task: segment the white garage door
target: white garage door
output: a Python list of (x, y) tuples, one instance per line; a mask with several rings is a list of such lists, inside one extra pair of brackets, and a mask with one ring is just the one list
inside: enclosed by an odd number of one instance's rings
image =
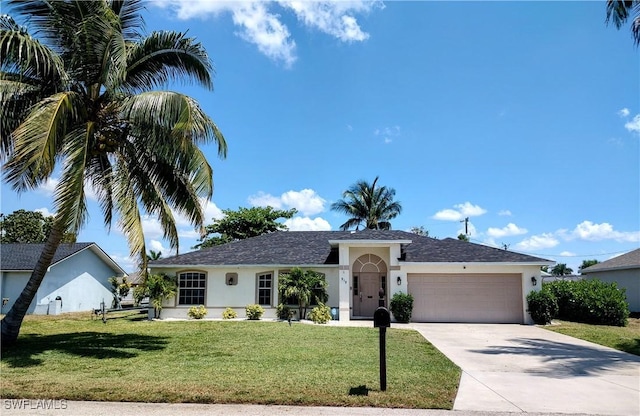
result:
[(419, 322), (472, 322), (495, 323), (523, 323), (522, 279), (520, 274), (408, 274), (408, 291), (414, 298), (412, 321)]

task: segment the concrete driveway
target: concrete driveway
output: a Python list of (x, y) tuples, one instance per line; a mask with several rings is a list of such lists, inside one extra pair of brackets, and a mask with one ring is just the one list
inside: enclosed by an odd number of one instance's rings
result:
[(559, 334), (535, 326), (503, 324), (409, 324), (462, 369), (463, 373), (453, 410), (479, 411), (561, 413), (577, 413), (607, 415), (640, 415), (640, 357)]

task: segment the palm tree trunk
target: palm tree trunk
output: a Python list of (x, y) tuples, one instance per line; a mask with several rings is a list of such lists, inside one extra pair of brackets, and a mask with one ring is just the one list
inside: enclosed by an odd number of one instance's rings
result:
[(30, 278), (25, 287), (5, 317), (0, 322), (1, 331), (0, 340), (0, 345), (3, 347), (15, 344), (17, 340), (21, 325), (30, 305), (35, 297), (45, 275), (62, 240), (64, 232), (60, 224), (56, 221), (53, 225), (46, 242)]

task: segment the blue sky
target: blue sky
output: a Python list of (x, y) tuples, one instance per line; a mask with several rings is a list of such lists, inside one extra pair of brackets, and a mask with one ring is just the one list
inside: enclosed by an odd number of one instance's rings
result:
[[(148, 29), (186, 30), (204, 44), (216, 66), (215, 92), (184, 85), (168, 86), (194, 95), (223, 132), (229, 145), (228, 158), (219, 160), (213, 147), (206, 149), (214, 171), (215, 193), (207, 208), (208, 218), (220, 217), (220, 210), (266, 204), (285, 209), (296, 207), (300, 213), (287, 224), (294, 230), (336, 230), (346, 219), (329, 208), (354, 181), (379, 178), (379, 184), (394, 188), (404, 212), (392, 222), (394, 230), (422, 226), (437, 238), (456, 237), (465, 227), (460, 221), (468, 216), (472, 241), (539, 256), (570, 265), (576, 272), (583, 259), (605, 260), (640, 246), (640, 54), (633, 44), (628, 24), (620, 30), (606, 26), (604, 2), (440, 2), (280, 1), (238, 2), (165, 0), (149, 3), (144, 15)], [(95, 201), (89, 198), (91, 217), (77, 241), (95, 241), (128, 271), (134, 271), (125, 240), (115, 226), (107, 233)], [(20, 208), (50, 212), (55, 177), (45, 188), (17, 196), (3, 183), (1, 212), (8, 213)], [(145, 220), (148, 248), (170, 253), (155, 219)], [(194, 230), (181, 221), (181, 253), (197, 243)]]

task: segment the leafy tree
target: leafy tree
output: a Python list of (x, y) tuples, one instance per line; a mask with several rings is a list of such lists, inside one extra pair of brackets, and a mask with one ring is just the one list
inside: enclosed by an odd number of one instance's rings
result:
[(149, 297), (154, 310), (154, 314), (155, 318), (160, 318), (160, 316), (164, 301), (175, 296), (177, 289), (177, 284), (176, 277), (172, 277), (162, 273), (160, 274), (148, 274), (143, 284)]
[[(1, 237), (0, 242), (4, 244), (15, 243), (44, 243), (52, 228), (54, 216), (45, 216), (41, 213), (36, 211), (28, 211), (21, 209), (13, 212), (5, 216), (0, 213), (0, 233)], [(76, 241), (76, 234), (69, 233), (65, 233), (61, 241), (67, 243), (72, 243)]]
[(201, 242), (194, 247), (200, 249), (257, 236), (268, 233), (274, 232), (280, 230), (284, 231), (288, 229), (285, 225), (277, 221), (280, 219), (288, 219), (293, 217), (297, 213), (297, 209), (283, 210), (277, 210), (270, 206), (265, 207), (259, 207), (245, 208), (241, 207), (236, 211), (227, 209), (223, 211), (223, 218), (214, 220), (213, 224), (209, 225), (205, 227), (206, 233)]
[(324, 275), (312, 270), (303, 271), (301, 268), (294, 268), (288, 273), (284, 273), (279, 275), (278, 287), (280, 299), (283, 304), (286, 300), (293, 301), (290, 303), (297, 303), (299, 310), (299, 318), (304, 319), (309, 305), (314, 304), (324, 304), (328, 299), (328, 295), (326, 290), (327, 284)]
[(560, 276), (571, 275), (573, 272), (573, 270), (563, 263), (558, 263), (552, 268), (551, 273), (554, 276)]
[(131, 289), (131, 283), (127, 281), (126, 275), (121, 278), (113, 276), (108, 279), (108, 280), (111, 285), (111, 291), (114, 297), (113, 302), (113, 307), (120, 309), (121, 307), (121, 300), (128, 295)]
[(411, 227), (410, 232), (421, 236), (429, 237), (429, 231), (427, 230), (422, 226), (413, 226), (415, 227)]
[(143, 35), (142, 3), (138, 0), (99, 0), (93, 1), (9, 0), (4, 3), (19, 18), (30, 23), (29, 30), (20, 26), (8, 14), (0, 17), (0, 162), (4, 161), (5, 180), (18, 192), (35, 189), (59, 171), (61, 176), (53, 202), (56, 216), (41, 255), (25, 288), (1, 323), (2, 345), (15, 343), (25, 314), (66, 231), (75, 234), (87, 223), (85, 185), (90, 185), (97, 195), (106, 227), (110, 228), (114, 215), (127, 238), (132, 256), (138, 258), (141, 271), (146, 269), (146, 249), (142, 225), (142, 214), (158, 216), (166, 238), (174, 249), (179, 247), (174, 212), (185, 215), (195, 227), (202, 227), (203, 215), (200, 198), (211, 198), (213, 187), (212, 169), (198, 145), (216, 143), (220, 157), (226, 156), (226, 142), (215, 124), (192, 98), (181, 93), (157, 90), (171, 81), (185, 79), (212, 90), (212, 64), (203, 46), (181, 32), (165, 31)]
[(579, 273), (581, 274), (583, 269), (599, 263), (599, 261), (595, 259), (590, 259), (592, 260), (583, 260), (582, 264), (579, 267)]
[(469, 242), (469, 236), (463, 233), (461, 233), (457, 236), (458, 240)]
[(390, 220), (394, 218), (401, 213), (402, 209), (400, 202), (394, 201), (395, 193), (395, 189), (384, 186), (376, 186), (379, 178), (377, 176), (371, 184), (363, 180), (357, 182), (342, 193), (343, 198), (332, 204), (331, 209), (347, 215), (350, 218), (339, 228), (345, 231), (353, 227), (358, 228), (364, 222), (366, 229), (378, 229), (391, 230), (391, 225)]
[(606, 23), (612, 22), (619, 30), (631, 17), (631, 29), (634, 42), (636, 46), (640, 45), (640, 0), (607, 0), (606, 9)]

